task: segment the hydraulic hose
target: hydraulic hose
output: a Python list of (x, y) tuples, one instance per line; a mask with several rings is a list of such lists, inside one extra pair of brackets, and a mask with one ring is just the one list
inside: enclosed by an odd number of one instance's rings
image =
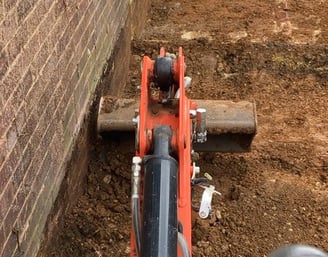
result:
[(187, 242), (185, 238), (182, 233), (179, 232), (178, 235), (178, 243), (181, 249), (182, 255), (184, 257), (190, 257), (190, 253)]
[(135, 241), (136, 245), (137, 255), (140, 256), (141, 240), (140, 220), (139, 202), (139, 198), (132, 198), (132, 220), (134, 233)]
[(140, 189), (140, 178), (141, 164), (142, 160), (139, 156), (134, 156), (132, 162), (133, 162), (132, 169), (133, 176), (132, 177), (131, 201), (132, 203), (132, 223), (135, 241), (136, 247), (137, 255), (140, 256), (141, 243), (140, 214), (140, 201), (139, 197)]
[(153, 129), (153, 150), (151, 155), (144, 157), (144, 162), (143, 191), (144, 199), (142, 203), (142, 210), (143, 214), (142, 219), (141, 246), (140, 257), (177, 257), (178, 243), (177, 199), (178, 173), (178, 162), (170, 155), (172, 131), (169, 126), (159, 126)]

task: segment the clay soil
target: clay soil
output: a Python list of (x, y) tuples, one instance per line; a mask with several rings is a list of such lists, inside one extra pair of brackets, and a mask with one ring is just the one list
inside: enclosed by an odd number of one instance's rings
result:
[[(248, 257), (263, 257), (277, 247), (292, 243), (306, 243), (328, 250), (328, 24), (328, 0), (271, 0), (255, 1), (189, 0), (173, 1), (153, 0), (146, 27), (141, 38), (133, 41), (130, 79), (125, 88), (124, 97), (139, 97), (136, 87), (140, 82), (140, 63), (144, 54), (155, 57), (160, 46), (166, 46), (168, 51), (176, 52), (179, 45), (183, 47), (187, 65), (187, 73), (193, 80), (188, 96), (195, 99), (222, 99), (254, 101), (257, 105), (258, 131), (249, 154), (201, 154), (198, 164), (203, 172), (213, 175), (213, 183), (223, 196), (215, 196), (213, 203), (213, 214), (211, 219), (201, 220), (195, 212), (193, 219), (193, 256)], [(94, 143), (89, 169), (86, 192), (64, 218), (63, 225), (46, 256), (66, 257), (73, 256), (87, 257), (128, 256), (131, 224), (130, 199), (130, 165), (133, 154), (131, 141), (121, 134), (121, 137), (103, 137)]]

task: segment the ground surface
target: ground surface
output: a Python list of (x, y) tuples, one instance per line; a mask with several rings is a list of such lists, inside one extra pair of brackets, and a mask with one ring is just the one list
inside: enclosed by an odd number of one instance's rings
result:
[[(146, 29), (141, 39), (134, 41), (130, 80), (125, 91), (125, 97), (136, 97), (135, 87), (140, 83), (140, 62), (143, 54), (155, 56), (160, 46), (167, 46), (169, 51), (176, 51), (178, 46), (183, 46), (187, 65), (187, 74), (193, 78), (193, 83), (187, 94), (192, 98), (248, 100), (257, 102), (258, 130), (251, 153), (241, 155), (229, 154), (202, 154), (199, 163), (203, 172), (209, 172), (214, 178), (214, 184), (223, 195), (214, 199), (215, 214), (211, 220), (201, 220), (195, 216), (193, 220), (193, 256), (248, 257), (262, 257), (278, 246), (299, 242), (318, 246), (328, 251), (328, 56), (328, 0), (307, 1), (303, 0), (238, 1), (204, 0), (165, 1), (153, 0)], [(87, 257), (128, 256), (130, 229), (130, 165), (133, 148), (127, 146), (124, 138), (98, 140), (95, 144), (92, 160), (89, 165), (88, 186), (85, 194), (65, 218), (63, 227), (47, 256), (83, 256)]]

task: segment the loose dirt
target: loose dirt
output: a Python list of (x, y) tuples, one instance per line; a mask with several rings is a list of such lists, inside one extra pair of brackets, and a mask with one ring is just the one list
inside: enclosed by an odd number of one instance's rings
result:
[[(256, 101), (258, 117), (258, 131), (251, 152), (246, 154), (202, 154), (198, 163), (202, 171), (212, 175), (214, 185), (223, 195), (214, 198), (212, 219), (202, 220), (195, 214), (193, 218), (193, 256), (246, 257), (263, 257), (279, 246), (292, 243), (305, 243), (320, 247), (328, 251), (328, 55), (328, 2), (324, 0), (307, 1), (303, 0), (239, 1), (203, 0), (165, 1), (153, 0), (146, 27), (141, 39), (133, 41), (130, 79), (125, 88), (124, 97), (139, 97), (136, 88), (140, 83), (140, 64), (143, 55), (156, 56), (160, 46), (165, 46), (168, 51), (176, 52), (179, 46), (183, 47), (187, 65), (187, 73), (193, 80), (188, 96), (194, 99), (223, 99)], [(47, 255), (61, 257), (76, 256), (87, 257), (128, 256), (131, 224), (130, 201), (130, 165), (134, 150), (124, 135), (120, 137), (108, 138), (104, 137), (94, 144), (93, 157), (89, 164), (88, 184), (85, 193), (74, 208), (64, 217), (63, 225)]]

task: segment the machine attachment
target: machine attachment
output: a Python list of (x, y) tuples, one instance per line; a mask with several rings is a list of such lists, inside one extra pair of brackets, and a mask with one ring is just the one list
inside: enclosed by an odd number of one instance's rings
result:
[[(206, 124), (207, 140), (197, 139), (206, 142), (193, 142), (193, 149), (198, 152), (245, 152), (250, 151), (251, 143), (256, 133), (257, 124), (255, 103), (244, 101), (235, 102), (224, 100), (194, 100), (197, 106), (201, 106), (206, 112), (205, 118), (201, 121)], [(98, 133), (121, 131), (129, 131), (134, 134), (136, 124), (136, 118), (135, 111), (139, 106), (139, 100), (118, 98), (107, 96), (102, 98), (100, 109), (98, 116)], [(198, 129), (204, 129), (203, 125)], [(153, 111), (156, 112), (155, 106)]]
[(98, 116), (98, 132), (130, 131), (135, 133), (135, 146), (136, 154), (132, 162), (132, 210), (131, 257), (191, 257), (192, 244), (191, 235), (191, 187), (197, 185), (204, 190), (199, 210), (200, 218), (207, 218), (211, 211), (211, 203), (213, 194), (220, 194), (214, 187), (203, 183), (209, 181), (208, 177), (202, 178), (196, 178), (200, 171), (199, 167), (195, 165), (197, 155), (195, 151), (240, 152), (249, 151), (252, 140), (256, 132), (256, 116), (254, 103), (211, 100), (191, 100), (187, 98), (185, 91), (191, 84), (191, 78), (185, 75), (185, 67), (184, 58), (181, 47), (177, 55), (166, 53), (163, 47), (155, 62), (145, 55), (143, 62), (140, 100), (122, 99), (110, 97), (102, 97), (100, 105), (100, 110)]

